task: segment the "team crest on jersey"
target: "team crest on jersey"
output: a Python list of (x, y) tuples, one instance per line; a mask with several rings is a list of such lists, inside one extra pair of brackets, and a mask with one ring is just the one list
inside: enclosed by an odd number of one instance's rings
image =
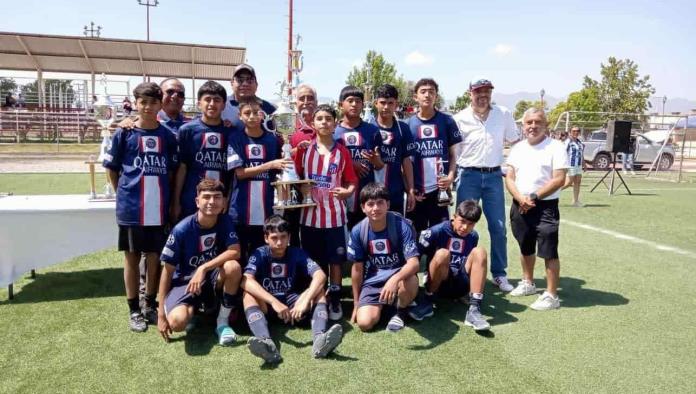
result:
[(222, 147), (220, 135), (220, 133), (208, 132), (207, 131), (204, 135), (205, 146), (206, 148), (210, 148), (221, 149)]
[(433, 125), (427, 124), (429, 125), (420, 125), (418, 131), (418, 138), (421, 139), (428, 139), (437, 138), (438, 136), (438, 132), (437, 125)]
[(276, 263), (272, 263), (271, 266), (271, 278), (283, 278), (287, 277), (287, 264)]
[(457, 238), (450, 238), (448, 242), (448, 250), (451, 252), (455, 253), (462, 254), (464, 250), (465, 242), (464, 240)]
[(199, 251), (206, 251), (213, 247), (215, 243), (216, 238), (216, 234), (206, 234), (208, 235), (203, 235), (199, 237)]
[(363, 142), (362, 137), (359, 132), (355, 131), (351, 131), (353, 132), (346, 132), (343, 137), (343, 138), (345, 142), (346, 146), (362, 146)]
[(246, 146), (247, 152), (247, 157), (251, 160), (261, 160), (265, 159), (266, 154), (264, 145), (259, 144), (250, 144)]
[(328, 173), (331, 174), (336, 174), (338, 171), (338, 165), (334, 163), (331, 163), (328, 168)]
[(141, 136), (141, 149), (144, 154), (149, 152), (156, 153), (161, 153), (161, 148), (160, 144), (159, 137), (155, 136)]
[(174, 244), (175, 240), (175, 238), (173, 234), (170, 234), (168, 237), (167, 242), (166, 240), (166, 245), (170, 246)]
[(394, 139), (394, 135), (392, 132), (384, 130), (380, 130), (380, 132), (383, 142), (383, 144), (387, 145), (391, 145)]
[(370, 241), (369, 248), (371, 254), (376, 255), (380, 254), (385, 255), (391, 254), (391, 247), (387, 239), (377, 239)]

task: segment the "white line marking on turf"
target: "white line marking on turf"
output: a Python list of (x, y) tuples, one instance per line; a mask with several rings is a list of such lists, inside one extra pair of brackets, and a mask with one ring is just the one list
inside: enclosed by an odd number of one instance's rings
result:
[(629, 235), (606, 229), (582, 223), (572, 221), (565, 219), (561, 219), (560, 222), (566, 224), (584, 229), (597, 232), (617, 238), (639, 244), (648, 245), (658, 250), (670, 252), (696, 259), (696, 252), (694, 252), (672, 246), (660, 244), (655, 242), (643, 239)]

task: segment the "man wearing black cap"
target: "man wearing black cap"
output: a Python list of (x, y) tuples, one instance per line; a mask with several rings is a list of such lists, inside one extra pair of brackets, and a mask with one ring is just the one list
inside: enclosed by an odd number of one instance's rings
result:
[(508, 282), (506, 272), (507, 262), (504, 189), (501, 167), (503, 160), (504, 142), (515, 143), (520, 137), (513, 116), (508, 109), (491, 103), (491, 97), (494, 86), (491, 81), (485, 78), (474, 78), (468, 86), (472, 104), (454, 116), (461, 133), (462, 140), (456, 162), (458, 169), (457, 206), (464, 200), (472, 199), (476, 201), (482, 200), (483, 211), (486, 216), (491, 243), (491, 261), (490, 268), (494, 284), (505, 292), (510, 292), (514, 287)]
[[(271, 115), (277, 109), (274, 105), (267, 101), (256, 97), (256, 92), (258, 87), (258, 83), (254, 68), (247, 64), (241, 64), (236, 67), (232, 77), (231, 83), (233, 94), (229, 99), (222, 113), (222, 118), (225, 123), (231, 122), (232, 126), (244, 128), (239, 118), (239, 100), (250, 98), (258, 98), (263, 116)], [(264, 128), (268, 131), (274, 130), (274, 124), (268, 117), (263, 123)]]

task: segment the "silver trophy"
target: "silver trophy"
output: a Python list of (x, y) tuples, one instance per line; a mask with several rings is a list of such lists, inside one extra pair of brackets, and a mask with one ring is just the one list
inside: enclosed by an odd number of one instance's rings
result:
[[(452, 197), (450, 188), (449, 187), (445, 189), (439, 189), (438, 196), (438, 206), (444, 207), (452, 205)], [(437, 170), (438, 174), (437, 175), (438, 179), (443, 178), (447, 176), (445, 169), (445, 164), (448, 162), (441, 159), (437, 159)]]
[(103, 89), (103, 93), (98, 97), (97, 101), (93, 104), (94, 118), (100, 125), (102, 129), (101, 132), (102, 142), (100, 146), (100, 152), (96, 162), (91, 154), (87, 163), (90, 167), (90, 173), (91, 183), (90, 200), (96, 200), (113, 199), (115, 194), (111, 184), (108, 180), (104, 186), (104, 194), (97, 196), (95, 184), (95, 164), (103, 162), (105, 156), (111, 148), (111, 136), (109, 127), (115, 118), (115, 106), (107, 92), (107, 82), (105, 74), (102, 74), (101, 85)]

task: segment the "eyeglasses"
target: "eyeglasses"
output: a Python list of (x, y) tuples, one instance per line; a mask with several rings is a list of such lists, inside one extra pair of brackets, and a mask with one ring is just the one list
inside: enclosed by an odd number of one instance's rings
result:
[(181, 90), (173, 89), (169, 89), (164, 92), (169, 96), (174, 97), (175, 95), (182, 98), (185, 98), (185, 91)]
[(239, 85), (246, 83), (251, 84), (255, 82), (256, 81), (254, 77), (234, 77), (234, 81), (236, 81)]

